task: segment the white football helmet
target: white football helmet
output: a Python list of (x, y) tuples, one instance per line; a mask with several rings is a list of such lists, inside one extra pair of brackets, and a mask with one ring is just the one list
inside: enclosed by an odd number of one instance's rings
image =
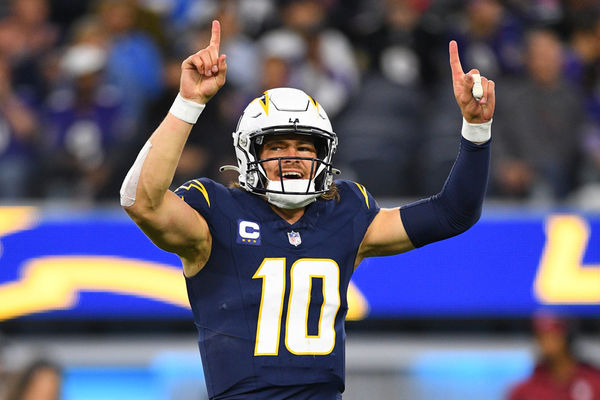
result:
[[(333, 181), (333, 173), (340, 173), (332, 167), (332, 158), (337, 148), (338, 140), (325, 111), (318, 103), (301, 90), (290, 88), (275, 88), (264, 92), (263, 96), (255, 99), (247, 106), (239, 120), (236, 130), (232, 135), (237, 159), (238, 167), (222, 167), (222, 170), (233, 169), (239, 172), (239, 185), (249, 192), (265, 196), (269, 202), (281, 208), (293, 209), (302, 207), (316, 200), (318, 196), (328, 191)], [(267, 136), (291, 134), (303, 135), (311, 137), (317, 151), (317, 158), (297, 157), (279, 157), (262, 160), (258, 159), (259, 149)], [(263, 167), (262, 162), (277, 160), (281, 170), (281, 161), (290, 159), (310, 160), (312, 164), (309, 179), (283, 179), (281, 172), (279, 180), (273, 181), (269, 180)]]

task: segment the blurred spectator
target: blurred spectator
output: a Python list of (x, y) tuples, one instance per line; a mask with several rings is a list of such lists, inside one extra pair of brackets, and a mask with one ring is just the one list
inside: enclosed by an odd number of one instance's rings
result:
[[(222, 31), (221, 42), (221, 48), (224, 54), (227, 54), (228, 60), (228, 69), (227, 74), (228, 84), (233, 86), (246, 95), (257, 95), (260, 88), (259, 83), (256, 78), (259, 74), (259, 52), (255, 43), (247, 36), (243, 33), (240, 17), (241, 10), (239, 6), (239, 2), (234, 0), (223, 0), (219, 2), (219, 9), (215, 17), (227, 28)], [(197, 42), (196, 50), (199, 48), (201, 43), (207, 43), (203, 40)], [(244, 98), (242, 104), (248, 99)]]
[(498, 195), (546, 201), (553, 199), (563, 199), (576, 187), (579, 164), (581, 157), (581, 145), (584, 117), (579, 90), (566, 82), (563, 72), (564, 57), (563, 46), (556, 34), (549, 30), (534, 30), (527, 35), (526, 58), (528, 74), (510, 83), (504, 83), (505, 89), (497, 94), (497, 116), (495, 120), (495, 166), (492, 171), (494, 180), (492, 188)]
[(37, 360), (25, 368), (15, 379), (9, 387), (5, 400), (59, 400), (61, 391), (62, 381), (62, 372), (59, 366), (49, 361), (43, 360)]
[[(437, 192), (444, 183), (455, 160), (457, 151), (456, 138), (460, 133), (461, 116), (455, 114), (456, 106), (453, 96), (447, 95), (453, 90), (449, 83), (437, 85), (434, 92), (426, 97), (423, 102), (420, 120), (422, 124), (415, 139), (416, 141), (413, 165), (415, 166), (414, 171), (409, 171), (409, 175), (418, 191), (418, 195), (430, 195)], [(470, 70), (470, 64), (462, 63), (465, 71)], [(494, 123), (494, 148), (496, 139), (495, 122)], [(449, 78), (450, 72), (449, 68), (446, 72)], [(430, 113), (429, 110), (436, 110)]]
[(61, 66), (68, 80), (66, 85), (55, 90), (49, 97), (45, 106), (44, 116), (45, 136), (45, 172), (49, 175), (44, 181), (46, 185), (46, 195), (55, 198), (92, 199), (111, 195), (105, 192), (111, 176), (112, 165), (119, 156), (118, 149), (126, 143), (127, 137), (123, 134), (122, 104), (122, 94), (116, 87), (104, 84), (102, 72), (106, 64), (106, 51), (96, 46), (82, 44), (69, 47), (61, 61)]
[(369, 191), (375, 196), (415, 196), (418, 191), (416, 159), (423, 138), (421, 125), (424, 107), (423, 96), (416, 88), (407, 88), (390, 81), (380, 74), (372, 73), (365, 77), (361, 95), (354, 97), (347, 110), (338, 120), (336, 131), (339, 137), (339, 152), (337, 162), (345, 179), (351, 179), (369, 183)]
[(436, 67), (431, 57), (438, 57), (436, 37), (422, 28), (421, 18), (429, 5), (429, 1), (397, 0), (384, 0), (381, 11), (382, 27), (368, 35), (364, 45), (370, 55), (372, 66), (364, 75), (360, 95), (354, 97), (337, 123), (340, 140), (339, 163), (345, 177), (369, 183), (369, 190), (376, 196), (414, 196), (420, 193), (420, 184), (417, 177), (419, 150), (424, 140), (425, 101), (427, 90), (436, 86)]
[(270, 88), (285, 87), (291, 73), (289, 65), (284, 58), (277, 57), (276, 55), (269, 55), (264, 58), (261, 71), (262, 71), (260, 83), (262, 92)]
[(11, 13), (0, 21), (0, 52), (11, 60), (17, 62), (22, 59), (41, 53), (56, 44), (58, 30), (48, 21), (49, 11), (47, 0), (12, 0), (11, 5)]
[(245, 31), (252, 36), (256, 36), (260, 31), (264, 30), (265, 26), (273, 20), (277, 11), (274, 0), (255, 0), (251, 2), (247, 1), (238, 1), (239, 13)]
[(41, 71), (40, 64), (45, 53), (51, 50), (57, 43), (59, 32), (57, 28), (49, 22), (48, 0), (13, 0), (10, 14), (0, 21), (0, 55), (6, 58), (12, 69), (13, 86), (22, 95), (26, 95), (30, 102), (39, 102), (43, 95), (40, 91), (45, 87)]
[(521, 71), (523, 63), (521, 49), (523, 39), (521, 22), (513, 16), (500, 0), (468, 0), (463, 13), (459, 17), (450, 27), (448, 37), (457, 41), (463, 55), (462, 58), (464, 65), (475, 66), (486, 75), (497, 79), (502, 75), (512, 75)]
[(33, 110), (14, 93), (12, 86), (10, 67), (4, 58), (0, 58), (0, 198), (14, 200), (31, 195), (29, 184), (31, 176), (36, 167), (36, 160), (37, 136), (39, 127), (36, 115)]
[(217, 7), (217, 0), (141, 0), (145, 2), (157, 12), (162, 15), (167, 29), (172, 40), (176, 40), (180, 36), (184, 34), (195, 26), (206, 22), (215, 14)]
[[(513, 9), (531, 26), (547, 27), (547, 28), (560, 26), (561, 23), (565, 17), (565, 13), (563, 7), (565, 2), (570, 0), (530, 0), (526, 1), (516, 0), (504, 0)], [(578, 3), (582, 3), (588, 0), (574, 0)]]
[(352, 46), (346, 37), (339, 31), (327, 27), (327, 9), (322, 2), (315, 0), (286, 0), (281, 10), (281, 16), (283, 24), (281, 28), (267, 32), (261, 38), (261, 45), (267, 58), (273, 56), (286, 60), (290, 65), (288, 80), (285, 86), (297, 87), (307, 92), (321, 103), (328, 111), (329, 118), (334, 118), (343, 108), (358, 88), (359, 82), (359, 72)]
[(123, 0), (126, 2), (130, 3), (135, 11), (134, 14), (136, 15), (135, 22), (135, 29), (148, 35), (159, 49), (163, 52), (168, 50), (170, 45), (167, 30), (164, 28), (162, 19), (161, 10), (153, 8), (153, 0)]
[(162, 61), (160, 51), (149, 35), (136, 29), (137, 17), (137, 8), (130, 2), (125, 2), (118, 0), (101, 0), (98, 6), (98, 12), (100, 19), (110, 36), (110, 42), (106, 63), (106, 75), (109, 82), (121, 89), (124, 96), (123, 111), (131, 125), (130, 129), (137, 129), (148, 101), (156, 99), (160, 93), (161, 87), (160, 73)]
[(583, 362), (579, 359), (574, 347), (575, 331), (572, 322), (557, 316), (545, 314), (534, 317), (533, 326), (536, 346), (539, 354), (539, 360), (531, 376), (511, 390), (508, 399), (515, 400), (600, 400), (600, 370)]
[(597, 196), (593, 197), (585, 194), (590, 188), (597, 187), (596, 191), (600, 191), (600, 10), (591, 7), (571, 13), (569, 42), (570, 48), (566, 60), (566, 70), (568, 78), (581, 89), (586, 114), (583, 141), (583, 149), (585, 156), (581, 173), (581, 179), (583, 187), (578, 194), (578, 204), (585, 206), (589, 204), (594, 206), (593, 202), (595, 197), (595, 204), (597, 208), (600, 201)]
[(95, 46), (108, 51), (110, 47), (110, 40), (111, 38), (110, 33), (99, 17), (95, 15), (88, 15), (77, 20), (71, 27), (69, 34), (69, 45), (75, 45), (82, 44)]
[(383, 8), (380, 12), (382, 20), (378, 29), (365, 37), (364, 46), (369, 54), (375, 68), (383, 73), (384, 77), (391, 82), (404, 86), (429, 88), (439, 83), (437, 73), (437, 65), (440, 55), (438, 51), (439, 41), (438, 32), (431, 26), (424, 22), (424, 16), (430, 4), (429, 0), (386, 0), (382, 2)]

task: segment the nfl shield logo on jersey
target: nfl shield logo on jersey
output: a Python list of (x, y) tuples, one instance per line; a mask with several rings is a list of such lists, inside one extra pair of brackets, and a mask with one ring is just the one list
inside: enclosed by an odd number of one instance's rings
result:
[(290, 231), (292, 232), (288, 232), (288, 236), (289, 242), (290, 244), (296, 246), (296, 247), (301, 244), (301, 238), (299, 233), (298, 232)]

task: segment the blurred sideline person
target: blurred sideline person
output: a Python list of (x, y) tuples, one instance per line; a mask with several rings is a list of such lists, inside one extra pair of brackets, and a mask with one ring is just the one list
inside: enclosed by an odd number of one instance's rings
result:
[(210, 45), (183, 61), (179, 94), (166, 117), (144, 146), (121, 186), (121, 206), (158, 247), (180, 255), (189, 298), (199, 335), (199, 345), (210, 399), (340, 399), (344, 388), (344, 321), (348, 307), (346, 296), (351, 274), (365, 257), (397, 254), (462, 233), (479, 219), (488, 177), (492, 117), (495, 103), (494, 83), (481, 76), (482, 98), (477, 101), (472, 94), (478, 71), (462, 72), (456, 41), (449, 44), (450, 63), (455, 97), (464, 118), (459, 155), (440, 194), (394, 209), (381, 209), (364, 187), (357, 183), (333, 179), (332, 159), (338, 141), (325, 112), (317, 101), (298, 89), (273, 88), (248, 104), (233, 135), (238, 166), (227, 168), (239, 171), (239, 185), (229, 189), (207, 178), (191, 180), (172, 193), (169, 189), (181, 153), (191, 129), (206, 104), (224, 84), (227, 67), (224, 55), (219, 54), (221, 28), (218, 21), (213, 21)]
[(498, 96), (498, 109), (502, 111), (494, 126), (499, 133), (495, 148), (496, 167), (492, 174), (495, 178), (496, 189), (500, 195), (542, 201), (549, 199), (562, 200), (579, 185), (578, 176), (582, 159), (581, 146), (585, 117), (581, 100), (581, 92), (564, 78), (564, 49), (559, 37), (551, 30), (535, 29), (526, 34), (526, 57), (527, 75), (516, 79), (506, 85), (510, 88)]
[(37, 168), (36, 161), (36, 156), (38, 148), (37, 144), (39, 137), (38, 119), (34, 111), (14, 89), (11, 77), (11, 70), (7, 60), (0, 56), (0, 198), (13, 200), (31, 195), (28, 183)]
[(78, 44), (68, 48), (60, 62), (66, 83), (51, 92), (43, 109), (45, 132), (44, 139), (44, 170), (47, 174), (43, 183), (45, 195), (52, 198), (98, 199), (106, 196), (114, 166), (118, 160), (119, 150), (126, 143), (123, 110), (124, 102), (121, 89), (105, 83), (106, 52), (100, 45)]
[(600, 370), (579, 360), (574, 349), (574, 331), (568, 320), (552, 315), (546, 314), (535, 317), (533, 323), (533, 328), (540, 359), (531, 376), (513, 388), (509, 393), (508, 400), (600, 400)]
[(60, 397), (62, 382), (62, 372), (60, 367), (52, 362), (41, 359), (33, 362), (26, 367), (22, 371), (9, 386), (5, 400), (58, 400)]

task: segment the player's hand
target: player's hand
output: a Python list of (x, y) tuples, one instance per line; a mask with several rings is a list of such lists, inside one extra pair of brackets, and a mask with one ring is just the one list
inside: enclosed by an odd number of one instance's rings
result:
[(180, 94), (186, 99), (194, 101), (201, 104), (205, 104), (225, 83), (227, 66), (225, 61), (226, 55), (219, 55), (220, 37), (220, 23), (216, 20), (212, 22), (212, 29), (210, 42), (208, 46), (187, 58), (182, 64), (182, 70), (180, 84)]
[(483, 91), (483, 95), (479, 101), (474, 97), (472, 92), (474, 83), (472, 74), (479, 74), (478, 69), (472, 69), (466, 74), (464, 73), (460, 62), (457, 43), (454, 40), (449, 43), (449, 51), (450, 65), (452, 73), (453, 89), (456, 100), (466, 121), (470, 123), (482, 123), (490, 121), (493, 117), (495, 105), (495, 83), (481, 75), (481, 83)]

